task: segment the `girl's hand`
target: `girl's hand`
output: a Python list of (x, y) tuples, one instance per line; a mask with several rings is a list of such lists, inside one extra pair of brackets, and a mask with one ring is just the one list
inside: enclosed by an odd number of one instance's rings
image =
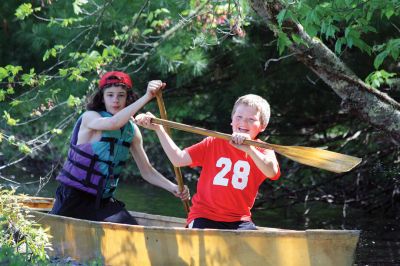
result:
[(166, 83), (164, 83), (160, 80), (153, 80), (149, 82), (147, 87), (146, 94), (152, 97), (155, 97), (157, 92), (162, 89), (166, 86)]
[(144, 113), (137, 115), (134, 119), (135, 123), (138, 125), (148, 129), (155, 130), (159, 129), (162, 126), (151, 123), (151, 119), (156, 117), (151, 113), (149, 112), (145, 113), (147, 114), (142, 114)]
[(190, 200), (190, 193), (188, 188), (185, 184), (183, 189), (182, 192), (179, 192), (179, 188), (176, 184), (173, 190), (174, 191), (171, 191), (175, 196), (180, 198), (182, 200)]

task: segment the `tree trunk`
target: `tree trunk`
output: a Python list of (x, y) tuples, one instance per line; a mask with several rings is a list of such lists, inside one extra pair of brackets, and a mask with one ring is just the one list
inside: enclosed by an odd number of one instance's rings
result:
[[(299, 35), (306, 45), (297, 45), (294, 42), (290, 49), (295, 55), (297, 59), (304, 63), (309, 68), (334, 90), (337, 95), (342, 99), (344, 106), (356, 112), (362, 119), (376, 128), (384, 130), (391, 135), (396, 142), (400, 142), (400, 104), (386, 94), (379, 91), (367, 85), (350, 70), (341, 59), (336, 56), (333, 52), (320, 41), (312, 38), (304, 31), (302, 25), (292, 22), (288, 22), (283, 26), (283, 31), (289, 36), (293, 33)], [(251, 6), (261, 17), (276, 35), (278, 31), (276, 16), (283, 7), (278, 0), (271, 1), (259, 0), (250, 0)]]

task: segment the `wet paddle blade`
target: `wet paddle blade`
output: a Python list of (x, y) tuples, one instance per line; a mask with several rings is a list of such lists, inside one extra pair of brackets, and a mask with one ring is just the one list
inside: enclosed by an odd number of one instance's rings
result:
[(297, 146), (284, 146), (272, 144), (269, 144), (274, 151), (294, 161), (310, 166), (326, 170), (337, 173), (347, 172), (351, 170), (359, 164), (363, 159), (356, 157), (316, 148)]

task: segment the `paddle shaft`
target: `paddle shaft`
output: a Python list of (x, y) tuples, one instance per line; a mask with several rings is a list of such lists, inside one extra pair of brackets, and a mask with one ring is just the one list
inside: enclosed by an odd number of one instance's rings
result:
[[(286, 146), (251, 140), (245, 140), (243, 144), (250, 145), (273, 150), (278, 153), (292, 160), (303, 164), (337, 173), (348, 172), (361, 162), (361, 158), (351, 156), (330, 151), (317, 148), (297, 146)], [(231, 140), (231, 135), (201, 128), (187, 125), (162, 119), (152, 118), (153, 123), (189, 132), (207, 136), (215, 137), (227, 140)]]
[[(160, 115), (163, 119), (167, 119), (167, 115), (165, 106), (162, 95), (162, 91), (160, 90), (156, 95), (157, 103), (159, 108), (160, 114)], [(179, 189), (180, 192), (182, 192), (184, 188), (184, 186), (182, 174), (179, 167), (173, 166)], [(184, 200), (186, 201), (183, 201), (184, 207), (186, 212), (188, 213), (190, 209), (190, 205), (188, 200)], [(171, 136), (171, 133), (170, 128), (167, 128), (166, 130), (168, 135)]]
[[(153, 118), (152, 117), (151, 122), (161, 125), (166, 126), (168, 131), (168, 128), (173, 128), (184, 131), (199, 134), (201, 135), (215, 137), (227, 140), (231, 140), (232, 136), (232, 135), (215, 131), (205, 129), (197, 127), (187, 125), (180, 123), (157, 118)], [(270, 149), (274, 149), (275, 145), (266, 143), (264, 142), (260, 142), (252, 140), (244, 140), (243, 144), (256, 146), (258, 147)]]

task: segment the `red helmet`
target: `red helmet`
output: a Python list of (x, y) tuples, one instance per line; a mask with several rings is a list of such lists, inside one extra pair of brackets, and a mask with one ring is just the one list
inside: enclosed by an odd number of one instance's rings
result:
[(108, 72), (102, 76), (99, 82), (99, 90), (103, 89), (106, 85), (109, 85), (118, 84), (126, 86), (127, 90), (133, 89), (132, 88), (132, 84), (133, 86), (131, 79), (129, 75), (123, 72), (117, 71), (110, 71), (112, 72)]

